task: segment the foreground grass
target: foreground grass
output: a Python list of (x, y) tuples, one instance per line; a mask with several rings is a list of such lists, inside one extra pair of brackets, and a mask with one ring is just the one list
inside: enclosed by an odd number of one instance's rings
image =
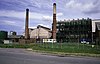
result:
[(54, 44), (47, 43), (43, 44), (36, 44), (31, 48), (34, 50), (46, 51), (57, 52), (70, 53), (85, 53), (96, 54), (100, 54), (100, 46), (94, 46), (93, 49), (91, 45), (83, 44), (69, 43), (65, 44), (67, 43), (59, 44), (61, 43), (56, 44), (58, 43)]
[(100, 57), (100, 46), (96, 45), (93, 47), (91, 46), (93, 45), (85, 44), (71, 43), (53, 43), (55, 44), (49, 43), (36, 43), (32, 44), (23, 44), (25, 45), (17, 44), (0, 44), (0, 48), (30, 48), (34, 51), (39, 52), (48, 53), (52, 54), (50, 53), (60, 55), (66, 55), (64, 56), (68, 55), (83, 56), (95, 56)]
[(32, 48), (33, 46), (33, 44), (23, 44), (25, 45), (21, 44), (0, 44), (0, 48)]
[(33, 51), (38, 52), (48, 53), (59, 56), (83, 56), (96, 57), (100, 57), (100, 46), (97, 45), (96, 44), (93, 48), (92, 45), (87, 44), (89, 45), (86, 44), (82, 44), (70, 43), (62, 43), (64, 44), (59, 43), (53, 44), (48, 43), (42, 44), (44, 43), (40, 44), (36, 44), (32, 47)]

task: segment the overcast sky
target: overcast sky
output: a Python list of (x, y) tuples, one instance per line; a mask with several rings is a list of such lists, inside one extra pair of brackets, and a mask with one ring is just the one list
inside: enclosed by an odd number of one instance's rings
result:
[(71, 19), (84, 18), (99, 19), (100, 19), (100, 0), (0, 0), (0, 30), (4, 30), (9, 32), (10, 31), (15, 31), (19, 33), (17, 34), (22, 34), (24, 32), (25, 20), (25, 12), (26, 8), (29, 8), (30, 12), (28, 13), (30, 14), (29, 19), (29, 26), (30, 28), (34, 28), (38, 25), (43, 25), (43, 26), (51, 28), (52, 24), (53, 3), (56, 2), (57, 8), (57, 20)]

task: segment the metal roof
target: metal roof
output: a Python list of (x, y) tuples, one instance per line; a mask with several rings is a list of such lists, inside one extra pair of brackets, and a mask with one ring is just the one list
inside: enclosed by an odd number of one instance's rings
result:
[(8, 38), (20, 38), (24, 36), (21, 35), (9, 35)]

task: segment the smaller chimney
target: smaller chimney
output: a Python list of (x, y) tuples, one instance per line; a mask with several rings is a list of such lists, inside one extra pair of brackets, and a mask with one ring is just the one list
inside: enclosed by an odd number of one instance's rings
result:
[(29, 39), (30, 38), (29, 35), (29, 30), (28, 26), (29, 18), (29, 9), (26, 9), (26, 17), (25, 28), (25, 39)]

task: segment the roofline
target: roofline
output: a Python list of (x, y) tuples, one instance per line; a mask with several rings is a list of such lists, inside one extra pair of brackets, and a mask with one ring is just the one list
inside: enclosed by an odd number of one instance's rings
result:
[(95, 21), (100, 20), (100, 19), (94, 19), (91, 21)]
[(39, 25), (38, 24), (37, 29), (39, 26), (46, 29), (51, 30), (50, 28)]
[(80, 20), (84, 20), (82, 19), (86, 20), (89, 19), (93, 20), (90, 18), (79, 18), (75, 19), (69, 19), (59, 20), (56, 22), (70, 22), (74, 20), (75, 21)]

